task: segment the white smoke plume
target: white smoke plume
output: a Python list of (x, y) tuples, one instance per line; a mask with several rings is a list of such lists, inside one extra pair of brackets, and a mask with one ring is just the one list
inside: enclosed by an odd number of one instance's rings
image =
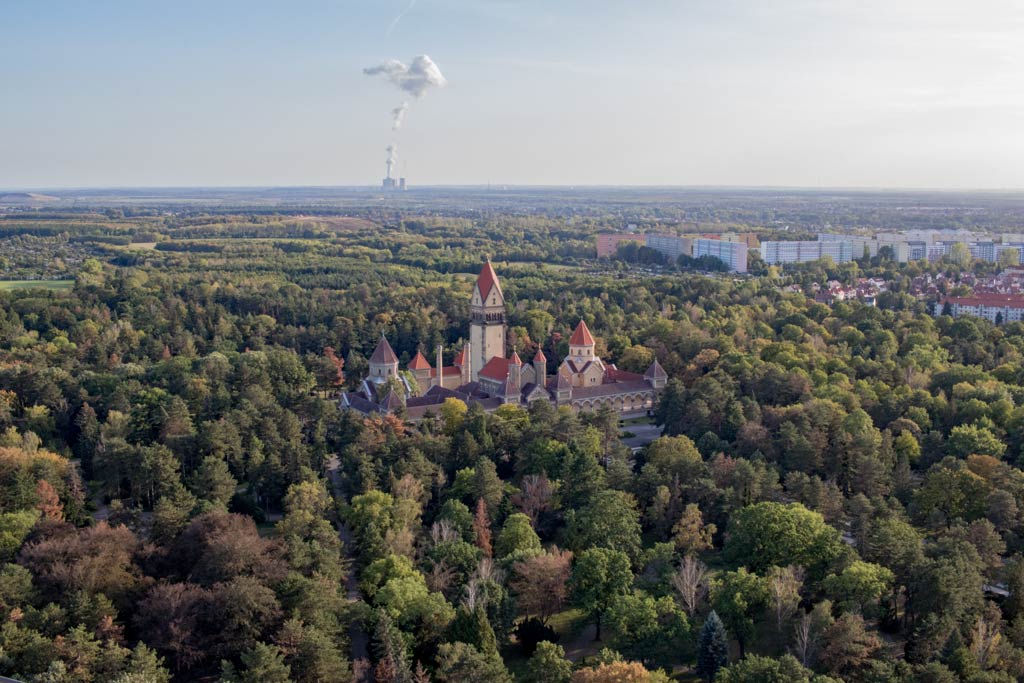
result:
[[(447, 81), (436, 64), (428, 55), (418, 55), (409, 66), (398, 60), (388, 60), (382, 64), (364, 69), (364, 74), (370, 76), (382, 76), (406, 93), (412, 96), (413, 100), (423, 97), (429, 90), (446, 86)], [(407, 99), (398, 107), (392, 110), (393, 128), (399, 129), (411, 103)]]
[(397, 165), (398, 160), (397, 155), (397, 145), (393, 143), (387, 146), (386, 150), (388, 154), (386, 163), (387, 167), (387, 177), (391, 177), (392, 168)]
[(392, 110), (393, 124), (393, 129), (395, 130), (399, 129), (409, 108), (409, 102), (404, 102), (400, 105)]

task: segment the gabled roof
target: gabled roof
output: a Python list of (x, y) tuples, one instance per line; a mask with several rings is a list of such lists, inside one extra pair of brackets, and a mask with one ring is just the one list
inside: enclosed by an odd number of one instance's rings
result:
[(667, 378), (667, 373), (658, 362), (656, 358), (651, 366), (644, 372), (644, 377), (650, 379), (663, 379)]
[(557, 389), (566, 389), (572, 387), (571, 377), (563, 366), (559, 371), (557, 375), (556, 386)]
[(453, 364), (460, 367), (465, 365), (466, 349), (465, 345), (457, 354), (454, 359)]
[(494, 380), (503, 381), (508, 377), (509, 360), (498, 356), (491, 358), (479, 372), (479, 376)]
[(429, 362), (420, 351), (418, 351), (414, 358), (410, 362), (408, 365), (408, 370), (422, 370), (432, 368)]
[(583, 346), (594, 345), (595, 341), (588, 328), (585, 322), (581, 319), (575, 330), (569, 340), (570, 345)]
[(380, 340), (375, 350), (371, 356), (369, 362), (375, 364), (387, 364), (398, 363), (398, 359), (392, 348), (384, 336), (382, 335)]
[(481, 299), (485, 301), (490, 293), (492, 288), (496, 286), (499, 296), (503, 296), (498, 278), (490, 262), (486, 261), (477, 279), (476, 286), (480, 293)]

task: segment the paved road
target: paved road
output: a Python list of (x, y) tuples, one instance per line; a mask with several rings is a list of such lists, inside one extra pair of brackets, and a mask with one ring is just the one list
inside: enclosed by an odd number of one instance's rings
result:
[(634, 436), (621, 439), (623, 443), (635, 451), (637, 449), (647, 445), (662, 435), (662, 428), (654, 425), (648, 425), (640, 424), (638, 425), (626, 425), (621, 429), (625, 432), (631, 432)]

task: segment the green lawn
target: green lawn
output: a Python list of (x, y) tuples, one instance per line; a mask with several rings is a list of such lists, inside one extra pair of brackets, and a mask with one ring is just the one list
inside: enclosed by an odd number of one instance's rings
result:
[(72, 289), (74, 285), (74, 280), (14, 280), (4, 281), (0, 280), (0, 291), (24, 290), (35, 289), (43, 289), (55, 291), (64, 291)]

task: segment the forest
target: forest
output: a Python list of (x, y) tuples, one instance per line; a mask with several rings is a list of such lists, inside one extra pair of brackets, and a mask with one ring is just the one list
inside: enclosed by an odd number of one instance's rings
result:
[[(593, 237), (608, 221), (533, 215), (379, 217), (368, 211), (333, 217), (302, 212), (118, 211), (0, 216), (5, 269), (19, 279), (67, 280), (68, 287), (0, 289), (0, 674), (28, 683), (456, 683), (664, 683), (668, 681), (852, 683), (1002, 683), (1024, 679), (1024, 325), (930, 315), (928, 305), (906, 294), (908, 279), (923, 272), (957, 273), (957, 264), (823, 263), (747, 278), (669, 270), (653, 273), (593, 260)], [(585, 318), (606, 361), (641, 372), (656, 358), (671, 377), (651, 416), (664, 434), (636, 453), (622, 444), (632, 425), (608, 410), (581, 415), (540, 402), (488, 412), (452, 399), (419, 423), (340, 410), (336, 393), (359, 382), (381, 333), (403, 361), (441, 344), (448, 359), (466, 338), (470, 289), (484, 257), (493, 259), (509, 304), (510, 344), (561, 359), (574, 323)], [(851, 301), (825, 305), (808, 296), (810, 283), (868, 275), (886, 276), (893, 285), (874, 307)]]

